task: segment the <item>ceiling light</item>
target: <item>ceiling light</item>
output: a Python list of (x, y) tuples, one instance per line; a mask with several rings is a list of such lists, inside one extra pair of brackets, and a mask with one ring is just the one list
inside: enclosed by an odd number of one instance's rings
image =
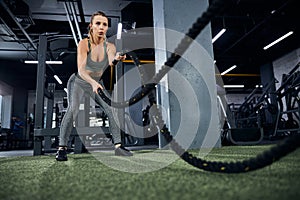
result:
[[(46, 64), (63, 64), (63, 62), (61, 61), (45, 61)], [(34, 60), (25, 60), (24, 63), (27, 64), (38, 64), (38, 61)]]
[(293, 34), (293, 31), (291, 31), (289, 32), (276, 40), (273, 42), (264, 47), (263, 49), (266, 50), (277, 43), (281, 41), (289, 36)]
[(121, 39), (122, 25), (122, 23), (120, 22), (118, 23), (117, 34), (117, 39)]
[(59, 84), (62, 84), (62, 82), (58, 76), (56, 75), (54, 75), (54, 77)]
[(226, 30), (224, 27), (212, 40), (212, 44), (213, 43), (220, 37), (221, 37), (222, 33), (223, 35)]
[(26, 64), (38, 64), (38, 61), (26, 60), (23, 62)]
[(244, 85), (224, 85), (224, 88), (244, 88)]
[(238, 66), (234, 65), (233, 66), (221, 73), (221, 75), (223, 75), (227, 73), (237, 67)]
[(64, 88), (64, 90), (67, 94), (68, 92), (67, 88)]
[(63, 64), (63, 62), (61, 61), (46, 61), (46, 64)]

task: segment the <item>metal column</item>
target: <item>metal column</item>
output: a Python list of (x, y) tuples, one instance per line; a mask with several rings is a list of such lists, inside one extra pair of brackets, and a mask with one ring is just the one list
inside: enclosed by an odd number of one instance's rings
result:
[[(55, 83), (48, 83), (47, 91), (49, 92), (49, 97), (47, 99), (47, 103), (46, 120), (46, 127), (47, 129), (51, 129), (52, 127), (54, 104), (54, 99)], [(51, 141), (51, 137), (49, 134), (48, 136), (44, 136), (44, 150), (51, 149), (52, 142)]]
[[(123, 77), (124, 71), (122, 62), (120, 62), (115, 66), (116, 70), (116, 88), (115, 86), (116, 101), (120, 102), (124, 101), (124, 79)], [(124, 146), (125, 144), (125, 134), (123, 130), (125, 130), (125, 109), (123, 108), (119, 108), (121, 109), (116, 109), (118, 113), (118, 118), (120, 126), (121, 141)], [(123, 48), (122, 39), (116, 39), (115, 42), (117, 52), (120, 52), (122, 49)]]
[(43, 127), (43, 123), (44, 103), (44, 94), (45, 84), (44, 86), (45, 80), (45, 76), (46, 66), (45, 62), (46, 60), (47, 40), (46, 36), (42, 35), (39, 36), (38, 58), (38, 60), (37, 79), (36, 90), (36, 99), (35, 116), (35, 120), (34, 141), (34, 150), (33, 154), (36, 155), (41, 155), (42, 153), (42, 137), (36, 137), (36, 129), (42, 129)]

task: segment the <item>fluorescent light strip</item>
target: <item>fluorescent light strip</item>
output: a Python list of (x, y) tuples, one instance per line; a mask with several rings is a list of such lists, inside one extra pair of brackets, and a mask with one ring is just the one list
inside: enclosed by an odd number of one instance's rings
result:
[(64, 90), (67, 94), (68, 93), (67, 88), (64, 88)]
[[(44, 63), (49, 64), (63, 64), (63, 62), (61, 61), (47, 61)], [(38, 61), (29, 60), (25, 60), (24, 63), (27, 64), (38, 64)]]
[(46, 64), (63, 64), (63, 62), (61, 61), (46, 61)]
[(281, 41), (289, 36), (293, 34), (293, 31), (291, 31), (289, 32), (276, 40), (263, 48), (265, 50), (266, 50), (277, 43)]
[(121, 39), (122, 27), (122, 23), (120, 22), (118, 23), (117, 32), (117, 39)]
[(54, 75), (54, 77), (59, 84), (62, 84), (62, 82), (58, 76), (56, 75)]
[(26, 64), (38, 64), (38, 61), (34, 61), (26, 60), (23, 62)]
[(244, 88), (244, 85), (224, 85), (224, 88)]
[(223, 28), (212, 40), (212, 44), (213, 43), (220, 37), (221, 37), (222, 33), (223, 35), (226, 30), (226, 29)]
[(221, 73), (221, 75), (223, 75), (236, 68), (237, 66), (238, 65), (233, 65), (233, 66)]

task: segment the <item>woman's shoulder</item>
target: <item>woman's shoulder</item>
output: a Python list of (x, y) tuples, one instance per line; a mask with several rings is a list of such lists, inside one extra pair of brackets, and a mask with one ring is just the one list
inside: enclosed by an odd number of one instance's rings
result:
[(110, 51), (115, 52), (116, 50), (115, 44), (110, 42), (107, 42), (107, 51), (109, 52)]
[(80, 41), (78, 45), (78, 48), (84, 49), (88, 49), (88, 40), (90, 39), (87, 38), (85, 38), (81, 40)]
[(114, 43), (108, 42), (106, 42), (107, 46), (107, 47), (111, 47), (111, 48), (115, 47)]
[(81, 40), (80, 40), (79, 44), (83, 44), (81, 45), (85, 44), (89, 44), (88, 43), (89, 38), (85, 38)]

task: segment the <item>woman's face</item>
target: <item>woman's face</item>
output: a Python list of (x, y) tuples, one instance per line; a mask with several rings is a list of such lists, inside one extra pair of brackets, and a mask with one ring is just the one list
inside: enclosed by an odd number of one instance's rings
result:
[(106, 37), (106, 33), (108, 29), (108, 19), (106, 17), (99, 15), (95, 15), (93, 19), (92, 24), (90, 24), (90, 28), (92, 29), (93, 34), (95, 37), (104, 38)]

